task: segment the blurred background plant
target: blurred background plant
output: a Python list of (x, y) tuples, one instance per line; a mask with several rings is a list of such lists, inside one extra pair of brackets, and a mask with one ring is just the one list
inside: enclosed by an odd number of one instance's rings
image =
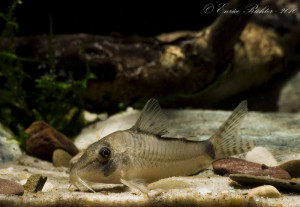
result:
[[(16, 134), (16, 138), (23, 148), (27, 137), (23, 130), (36, 120), (43, 120), (58, 130), (71, 137), (79, 132), (84, 124), (83, 109), (83, 101), (82, 96), (88, 80), (95, 77), (90, 71), (86, 61), (86, 73), (79, 81), (72, 78), (67, 81), (58, 80), (55, 71), (53, 41), (53, 31), (52, 20), (50, 17), (49, 46), (49, 58), (48, 62), (43, 62), (39, 60), (24, 58), (16, 55), (14, 47), (14, 38), (18, 28), (18, 23), (14, 15), (16, 7), (23, 3), (21, 0), (14, 0), (6, 13), (0, 13), (1, 20), (5, 25), (0, 38), (0, 44), (5, 41), (8, 46), (6, 50), (0, 51), (0, 122), (13, 130)], [(22, 66), (27, 63), (35, 63), (47, 65), (49, 70), (45, 72), (43, 76), (39, 77), (34, 77), (25, 71)], [(85, 56), (84, 48), (79, 45), (83, 56)]]

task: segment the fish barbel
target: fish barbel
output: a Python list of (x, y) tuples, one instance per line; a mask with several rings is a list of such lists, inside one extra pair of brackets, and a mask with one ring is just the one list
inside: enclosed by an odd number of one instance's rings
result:
[(117, 184), (121, 183), (125, 185), (147, 193), (147, 184), (163, 178), (174, 176), (184, 176), (193, 175), (208, 167), (214, 160), (246, 152), (254, 147), (254, 143), (249, 140), (239, 139), (237, 136), (240, 125), (247, 112), (247, 101), (241, 102), (223, 124), (208, 140), (202, 141), (191, 140), (184, 138), (174, 138), (166, 137), (167, 129), (167, 120), (156, 99), (150, 99), (146, 104), (134, 126), (127, 130), (117, 131), (102, 138), (98, 141), (90, 145), (76, 163), (71, 167), (70, 176), (70, 183), (78, 188), (78, 185), (82, 185), (94, 192), (88, 183), (106, 183)]

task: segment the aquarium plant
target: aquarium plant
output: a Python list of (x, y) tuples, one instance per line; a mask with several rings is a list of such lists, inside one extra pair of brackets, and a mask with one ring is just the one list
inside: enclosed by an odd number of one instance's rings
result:
[[(71, 137), (78, 133), (84, 124), (84, 120), (83, 115), (84, 105), (82, 96), (87, 86), (87, 81), (95, 76), (90, 72), (88, 64), (85, 59), (86, 69), (86, 73), (80, 80), (74, 80), (71, 73), (69, 80), (58, 80), (56, 75), (54, 54), (52, 21), (50, 17), (49, 46), (49, 60), (45, 62), (38, 60), (21, 57), (17, 54), (14, 48), (14, 42), (15, 36), (18, 30), (18, 23), (14, 15), (16, 7), (23, 2), (19, 0), (14, 0), (6, 13), (0, 13), (0, 20), (4, 24), (0, 39), (0, 44), (6, 44), (5, 50), (0, 51), (0, 122), (14, 131), (17, 139), (23, 148), (26, 141), (26, 135), (24, 131), (31, 123), (37, 120), (42, 120), (48, 123), (53, 127)], [(27, 72), (24, 68), (25, 63), (32, 63), (45, 64), (47, 69), (41, 76), (37, 77)], [(84, 47), (81, 47), (82, 56), (85, 57)]]

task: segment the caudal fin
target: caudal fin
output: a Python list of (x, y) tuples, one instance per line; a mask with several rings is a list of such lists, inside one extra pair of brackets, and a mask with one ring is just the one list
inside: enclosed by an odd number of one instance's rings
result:
[(233, 155), (242, 153), (246, 152), (250, 150), (254, 147), (254, 142), (250, 140), (247, 140), (238, 138), (238, 131), (240, 127), (241, 123), (243, 119), (247, 113), (247, 101), (242, 101), (235, 109), (230, 116), (223, 124), (213, 136), (209, 139), (213, 146), (215, 155), (215, 159), (218, 159), (226, 157)]

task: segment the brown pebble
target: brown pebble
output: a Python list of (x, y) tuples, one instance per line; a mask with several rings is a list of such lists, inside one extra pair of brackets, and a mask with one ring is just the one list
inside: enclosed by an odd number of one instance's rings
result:
[(52, 161), (54, 166), (57, 167), (69, 167), (70, 163), (70, 161), (72, 158), (72, 156), (67, 152), (61, 149), (58, 149), (53, 152), (53, 154)]
[(34, 193), (35, 193), (42, 190), (42, 189), (44, 185), (47, 180), (47, 177), (45, 176), (43, 176), (39, 174), (34, 174), (29, 177), (27, 181), (24, 185), (24, 189), (29, 192)]
[(106, 195), (110, 194), (109, 193), (108, 191), (102, 191), (99, 193)]
[(62, 149), (64, 150), (73, 156), (79, 152), (75, 145), (64, 135), (58, 131), (56, 130), (46, 123), (42, 121), (35, 121), (37, 122), (33, 122), (29, 128), (27, 128), (25, 132), (30, 135), (26, 142), (26, 153), (32, 156), (38, 157), (38, 158), (50, 161), (52, 161), (52, 157), (53, 153), (56, 149)]
[(232, 179), (240, 184), (248, 186), (267, 185), (271, 185), (276, 187), (288, 189), (293, 190), (300, 191), (300, 181), (294, 180), (289, 180), (283, 179), (273, 178), (269, 176), (258, 176), (243, 174), (232, 174), (228, 176)]
[(292, 177), (296, 178), (296, 177), (300, 178), (300, 160), (290, 160), (292, 161), (288, 161), (277, 166), (278, 167), (283, 169), (287, 171)]
[(47, 122), (41, 121), (36, 121), (32, 123), (25, 131), (25, 133), (29, 135), (29, 136), (33, 136), (37, 134), (38, 132), (42, 131), (42, 130), (50, 127), (51, 126), (46, 123)]
[(215, 173), (223, 175), (238, 174), (247, 174), (261, 176), (270, 176), (276, 178), (287, 179), (291, 179), (291, 177), (288, 172), (283, 169), (276, 167), (269, 167), (263, 164), (263, 165), (256, 163), (236, 158), (225, 158), (227, 159), (223, 159), (215, 161), (212, 165)]
[(0, 177), (0, 194), (11, 195), (22, 195), (24, 194), (24, 190), (23, 186), (13, 181), (5, 179), (1, 179)]

